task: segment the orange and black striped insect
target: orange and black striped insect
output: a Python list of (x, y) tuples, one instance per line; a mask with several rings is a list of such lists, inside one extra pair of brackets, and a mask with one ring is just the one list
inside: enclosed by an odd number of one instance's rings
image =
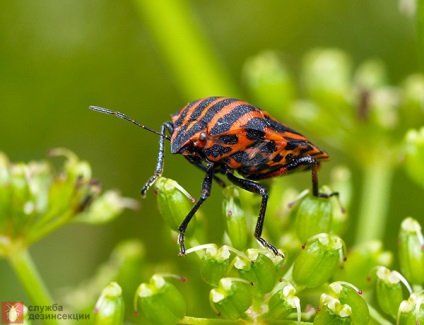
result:
[[(154, 175), (146, 182), (141, 191), (143, 198), (149, 188), (163, 172), (164, 164), (164, 149), (165, 139), (170, 141), (172, 154), (181, 154), (191, 163), (203, 170), (206, 174), (203, 180), (200, 198), (178, 228), (180, 234), (178, 239), (181, 255), (185, 254), (184, 237), (187, 226), (198, 209), (210, 195), (213, 179), (224, 188), (225, 184), (216, 174), (223, 174), (232, 183), (245, 190), (260, 194), (262, 198), (259, 215), (254, 233), (255, 237), (261, 245), (270, 249), (277, 255), (281, 255), (276, 248), (261, 237), (267, 204), (268, 196), (267, 189), (256, 181), (290, 173), (295, 171), (306, 170), (312, 170), (312, 192), (314, 196), (327, 197), (333, 195), (319, 193), (318, 186), (317, 171), (321, 162), (329, 159), (328, 154), (314, 145), (305, 137), (296, 131), (279, 122), (264, 111), (248, 103), (233, 98), (221, 97), (208, 97), (191, 102), (179, 111), (172, 115), (172, 122), (163, 123), (159, 133), (120, 113), (94, 106), (89, 107), (93, 110), (116, 116), (131, 122), (147, 130), (160, 135), (159, 150), (156, 169)], [(165, 135), (166, 130), (172, 137)], [(234, 175), (235, 170), (241, 177)]]

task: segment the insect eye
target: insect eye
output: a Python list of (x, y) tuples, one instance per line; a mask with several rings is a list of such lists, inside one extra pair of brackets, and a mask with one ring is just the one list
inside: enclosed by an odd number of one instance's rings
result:
[(207, 134), (205, 132), (201, 132), (203, 133), (200, 133), (199, 137), (199, 141), (204, 142), (207, 140)]

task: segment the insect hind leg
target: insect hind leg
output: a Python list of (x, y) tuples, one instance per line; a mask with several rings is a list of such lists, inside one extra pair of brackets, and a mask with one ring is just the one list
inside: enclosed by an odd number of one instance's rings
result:
[(317, 197), (328, 198), (332, 196), (338, 196), (339, 194), (338, 192), (328, 193), (330, 194), (324, 193), (319, 193), (319, 186), (317, 172), (321, 164), (314, 158), (308, 155), (306, 156), (299, 157), (284, 166), (287, 173), (293, 171), (302, 166), (306, 166), (306, 168), (311, 168), (312, 182), (312, 194)]
[(157, 178), (162, 175), (164, 167), (164, 157), (165, 139), (169, 139), (164, 136), (164, 134), (166, 130), (172, 135), (172, 134), (174, 130), (173, 124), (171, 122), (167, 122), (163, 124), (162, 124), (160, 132), (163, 135), (160, 137), (159, 144), (159, 148), (157, 162), (155, 171), (154, 175), (150, 177), (148, 181), (146, 182), (141, 191), (142, 198), (143, 197), (147, 196), (146, 195), (147, 190), (149, 189), (151, 185), (153, 185)]
[(275, 255), (283, 256), (276, 247), (269, 243), (261, 237), (263, 228), (268, 198), (268, 193), (265, 187), (259, 184), (249, 180), (239, 178), (233, 175), (233, 170), (226, 168), (226, 175), (229, 181), (247, 191), (260, 194), (262, 197), (261, 205), (257, 223), (255, 229), (254, 235), (257, 240), (262, 246), (267, 248), (271, 250)]

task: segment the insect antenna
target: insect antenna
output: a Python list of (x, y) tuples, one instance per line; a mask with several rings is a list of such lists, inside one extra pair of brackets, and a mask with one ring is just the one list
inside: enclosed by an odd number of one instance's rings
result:
[(156, 134), (167, 139), (168, 140), (170, 140), (170, 137), (164, 134), (150, 128), (144, 125), (143, 125), (135, 120), (130, 118), (127, 116), (119, 112), (96, 106), (90, 106), (89, 108), (94, 111), (110, 115), (114, 115), (120, 118), (130, 122), (146, 130)]

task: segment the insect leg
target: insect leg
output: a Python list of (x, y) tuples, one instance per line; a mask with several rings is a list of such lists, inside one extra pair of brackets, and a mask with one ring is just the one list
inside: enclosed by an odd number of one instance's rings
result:
[[(151, 185), (155, 182), (158, 177), (162, 175), (164, 166), (164, 148), (165, 136), (161, 136), (159, 142), (159, 150), (158, 154), (157, 163), (154, 175), (146, 182), (141, 191), (142, 198), (143, 197), (145, 197), (147, 191)], [(161, 127), (160, 134), (164, 134), (166, 130), (172, 135), (174, 128), (173, 129), (173, 124), (170, 122), (165, 122)]]
[(320, 166), (320, 163), (314, 158), (310, 156), (305, 156), (293, 160), (293, 161), (286, 165), (285, 168), (288, 170), (286, 171), (290, 171), (294, 170), (303, 165), (306, 166), (310, 166), (311, 170), (312, 178), (312, 194), (317, 197), (322, 197), (327, 198), (336, 195), (337, 197), (338, 193), (339, 192), (335, 192), (328, 194), (324, 193), (320, 193), (319, 190), (318, 179), (317, 172)]
[[(206, 172), (207, 168), (208, 167), (204, 165), (200, 159), (195, 159), (195, 157), (191, 156), (184, 156), (188, 161), (203, 171)], [(213, 175), (213, 179), (222, 187), (225, 188), (226, 185), (225, 182), (215, 175)]]
[(196, 203), (192, 209), (185, 218), (181, 224), (178, 229), (180, 233), (178, 238), (178, 242), (180, 246), (180, 256), (185, 255), (185, 251), (184, 240), (185, 232), (189, 223), (194, 215), (202, 204), (209, 196), (211, 191), (213, 176), (214, 165), (210, 162), (206, 167), (206, 175), (203, 181), (202, 186), (202, 193), (200, 199)]
[(229, 181), (245, 190), (255, 193), (261, 194), (262, 198), (259, 216), (255, 229), (254, 235), (258, 242), (264, 247), (268, 248), (276, 255), (283, 256), (274, 246), (261, 237), (262, 232), (263, 228), (268, 198), (268, 193), (265, 187), (259, 184), (249, 180), (239, 178), (233, 175), (233, 170), (226, 168), (226, 175)]
[(337, 192), (333, 192), (329, 194), (325, 193), (320, 193), (319, 190), (318, 181), (317, 172), (320, 166), (319, 163), (317, 163), (312, 166), (311, 175), (312, 173), (312, 191), (313, 195), (317, 197), (321, 197), (328, 198), (332, 196), (337, 196), (340, 194)]

